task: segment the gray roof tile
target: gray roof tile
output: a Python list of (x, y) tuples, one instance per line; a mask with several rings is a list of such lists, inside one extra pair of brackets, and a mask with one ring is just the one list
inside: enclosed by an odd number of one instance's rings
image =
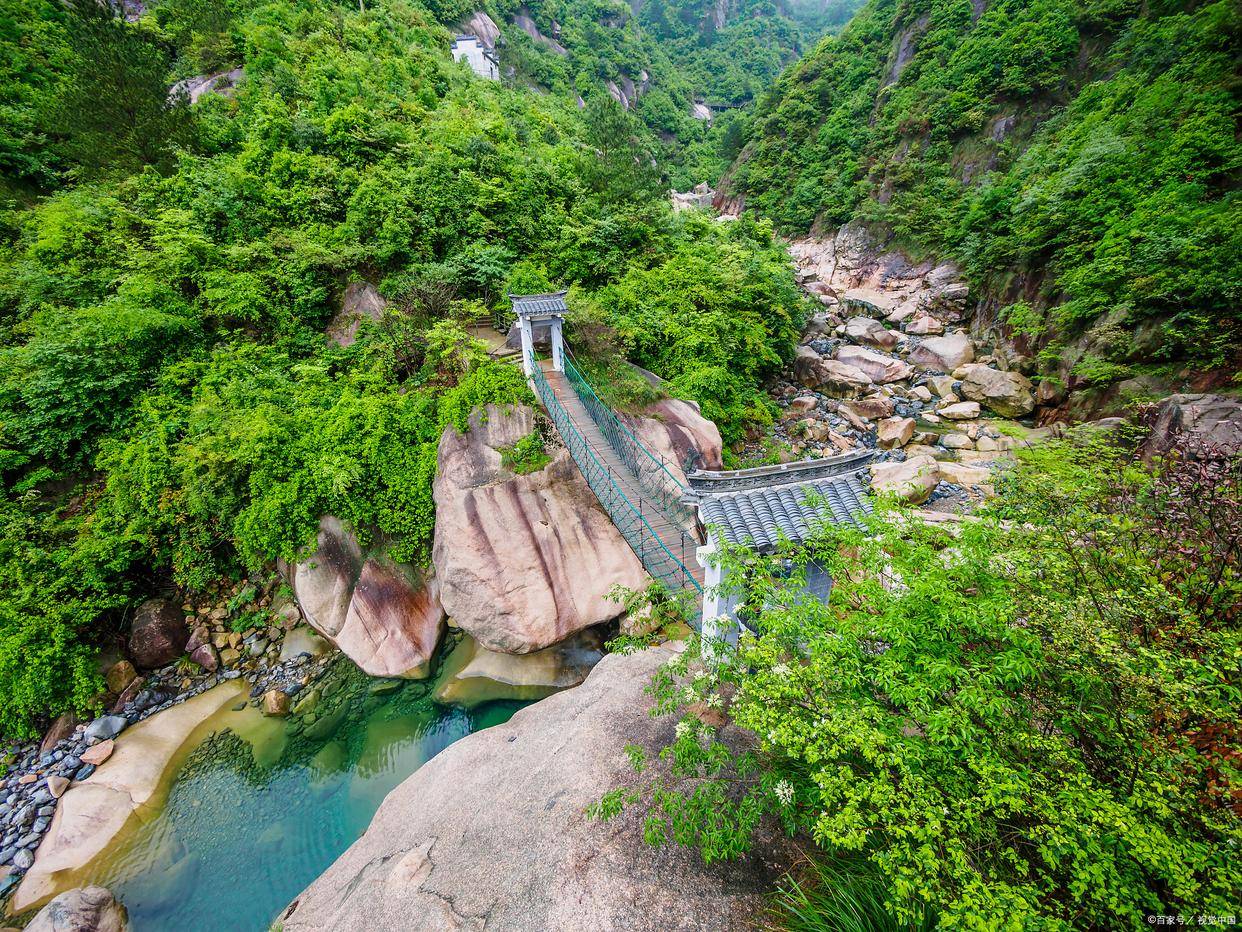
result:
[(552, 293), (521, 296), (517, 295), (509, 295), (515, 313), (522, 316), (534, 314), (563, 314), (569, 311), (564, 299), (566, 291)]
[[(860, 471), (847, 474), (776, 487), (701, 496), (699, 504), (700, 519), (705, 526), (718, 528), (729, 543), (748, 545), (762, 552), (771, 552), (783, 540), (801, 544), (823, 523), (861, 525), (861, 516), (871, 512)], [(807, 501), (811, 497), (823, 499), (814, 505)]]

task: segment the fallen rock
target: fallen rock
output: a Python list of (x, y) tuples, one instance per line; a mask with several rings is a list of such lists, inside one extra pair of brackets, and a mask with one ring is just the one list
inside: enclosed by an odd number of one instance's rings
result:
[(953, 375), (961, 381), (961, 397), (979, 402), (1004, 417), (1017, 417), (1032, 413), (1036, 404), (1030, 380), (1018, 372), (1002, 371), (980, 364), (967, 364), (956, 369)]
[(121, 660), (110, 667), (105, 675), (105, 682), (109, 692), (117, 695), (121, 694), (138, 675), (137, 670), (128, 660)]
[(981, 413), (979, 403), (972, 401), (967, 402), (955, 402), (937, 407), (937, 414), (950, 420), (967, 420), (977, 418)]
[(930, 456), (912, 456), (901, 462), (889, 462), (876, 464), (871, 467), (872, 477), (870, 485), (877, 494), (892, 494), (911, 504), (920, 504), (928, 499), (938, 483), (940, 464)]
[(342, 347), (350, 346), (356, 341), (359, 328), (364, 320), (379, 321), (388, 304), (370, 282), (360, 281), (348, 284), (343, 294), (340, 311), (333, 317), (326, 330), (326, 335), (329, 340)]
[(836, 359), (827, 359), (808, 347), (799, 347), (796, 352), (793, 368), (794, 378), (804, 386), (822, 390), (826, 393), (837, 397), (850, 397), (871, 387), (873, 382), (870, 376), (859, 368)]
[(916, 425), (914, 419), (906, 417), (889, 417), (880, 421), (877, 426), (877, 443), (881, 448), (890, 449), (906, 445), (913, 436)]
[(436, 702), (470, 708), (494, 700), (535, 701), (580, 684), (603, 656), (601, 636), (588, 629), (560, 644), (527, 654), (515, 655), (486, 650), (467, 634), (445, 660), (433, 691)]
[(534, 430), (534, 412), (521, 406), (508, 410), (490, 404), (485, 411), (471, 414), (469, 430), (464, 435), (449, 427), (441, 437), (434, 491), (437, 513), (433, 558), (444, 608), (457, 624), (489, 649), (520, 654), (548, 647), (581, 630), (619, 616), (622, 607), (608, 597), (615, 585), (641, 590), (647, 583), (646, 573), (581, 476), (566, 450), (559, 450), (544, 470), (517, 476), (503, 466), (501, 452)]
[(207, 672), (214, 672), (219, 668), (220, 664), (219, 655), (211, 643), (203, 644), (192, 650), (189, 658)]
[(321, 517), (315, 552), (292, 568), (291, 584), (306, 621), (373, 677), (425, 677), (444, 625), (444, 611), (434, 575), (426, 576), (410, 565), (394, 563), (381, 552), (365, 554), (352, 533), (334, 516)]
[(80, 759), (83, 763), (98, 766), (107, 760), (113, 752), (115, 745), (114, 740), (108, 739), (87, 749), (80, 755)]
[(265, 716), (274, 717), (283, 717), (288, 715), (290, 710), (290, 696), (280, 689), (269, 689), (262, 696), (262, 712)]
[(975, 346), (964, 331), (957, 331), (947, 335), (925, 339), (910, 351), (908, 358), (913, 365), (921, 369), (942, 372), (951, 372), (955, 369), (974, 360), (975, 356)]
[(56, 718), (45, 734), (39, 747), (39, 756), (43, 756), (53, 750), (59, 742), (69, 737), (73, 734), (78, 722), (77, 716), (71, 712), (66, 712)]
[(880, 354), (857, 346), (843, 345), (836, 351), (836, 360), (860, 370), (875, 383), (887, 383), (909, 378), (913, 372), (910, 366), (898, 359)]
[(898, 341), (898, 335), (888, 330), (878, 321), (870, 317), (854, 317), (846, 321), (845, 328), (845, 337), (853, 342), (869, 344), (885, 350), (891, 349)]
[(972, 487), (990, 484), (992, 477), (990, 470), (982, 466), (974, 466), (958, 462), (942, 462), (939, 467), (941, 479), (966, 487)]
[(183, 655), (190, 633), (180, 606), (170, 601), (161, 599), (151, 599), (141, 605), (135, 614), (129, 639), (129, 651), (137, 667), (148, 670), (165, 666)]
[[(509, 722), (472, 734), (442, 751), (387, 796), (366, 833), (277, 918), (284, 932), (423, 932), (484, 927), (520, 932), (623, 929), (632, 932), (749, 928), (763, 917), (769, 890), (795, 857), (795, 846), (771, 823), (761, 826), (754, 848), (741, 859), (705, 865), (697, 851), (676, 845), (650, 846), (642, 843), (643, 807), (631, 807), (605, 826), (584, 816), (584, 809), (608, 792), (640, 781), (623, 750), (632, 743), (653, 751), (673, 741), (674, 717), (651, 717), (644, 688), (670, 651), (660, 648), (629, 655), (608, 654), (581, 685), (518, 712)], [(744, 747), (745, 735), (728, 726), (720, 738), (736, 749)]]
[(900, 299), (891, 293), (877, 289), (867, 288), (852, 288), (843, 292), (840, 296), (840, 300), (845, 309), (860, 310), (868, 314), (881, 317), (888, 315), (899, 305)]
[(935, 335), (943, 333), (944, 327), (942, 323), (936, 318), (929, 316), (923, 316), (915, 319), (906, 326), (906, 332), (913, 335), (924, 336)]
[(125, 932), (129, 928), (127, 912), (108, 889), (100, 886), (88, 886), (67, 891), (54, 898), (38, 913), (26, 928), (26, 932)]
[(945, 434), (941, 436), (940, 441), (941, 445), (952, 450), (975, 449), (975, 443), (967, 434), (954, 431)]
[(859, 418), (873, 420), (890, 417), (894, 412), (894, 403), (889, 399), (880, 395), (874, 395), (866, 398), (846, 402), (839, 406), (838, 411), (845, 407)]

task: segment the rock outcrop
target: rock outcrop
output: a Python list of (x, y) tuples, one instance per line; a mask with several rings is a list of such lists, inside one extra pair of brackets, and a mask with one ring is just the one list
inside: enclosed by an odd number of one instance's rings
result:
[(26, 932), (125, 932), (129, 928), (126, 910), (115, 898), (109, 890), (100, 886), (88, 886), (67, 891), (56, 897), (43, 908), (26, 927)]
[(556, 450), (549, 465), (537, 472), (518, 476), (503, 466), (501, 452), (535, 430), (534, 412), (525, 406), (506, 409), (491, 405), (471, 415), (469, 430), (462, 435), (450, 426), (440, 439), (434, 494), (437, 517), (432, 556), (443, 605), (454, 622), (489, 649), (511, 653), (525, 653), (548, 647), (581, 630), (618, 616), (621, 607), (608, 596), (615, 585), (636, 589), (646, 585), (647, 578), (640, 563), (600, 506), (565, 449)]
[(387, 303), (371, 282), (359, 281), (347, 285), (343, 294), (340, 311), (333, 317), (326, 330), (326, 335), (329, 340), (343, 347), (351, 346), (356, 340), (358, 331), (364, 320), (378, 321), (387, 307)]
[(351, 532), (335, 516), (321, 518), (316, 551), (290, 570), (290, 583), (307, 622), (373, 677), (425, 677), (444, 626), (445, 616), (434, 575), (428, 577), (410, 565), (392, 562), (381, 549), (365, 553)]
[(698, 403), (691, 401), (667, 398), (648, 406), (642, 416), (621, 415), (623, 422), (650, 451), (663, 458), (675, 478), (684, 482), (683, 466), (693, 457), (701, 469), (721, 470), (723, 450), (722, 438), (715, 423), (702, 416)]
[(470, 708), (494, 700), (535, 701), (580, 684), (602, 657), (602, 638), (596, 631), (588, 630), (573, 636), (560, 644), (527, 654), (509, 654), (487, 650), (467, 634), (446, 658), (438, 676), (434, 691), (436, 702)]
[(183, 654), (191, 633), (182, 610), (177, 604), (163, 599), (152, 599), (142, 603), (136, 612), (132, 623), (128, 647), (134, 662), (139, 668), (147, 670), (156, 669), (174, 661)]
[(1144, 454), (1150, 456), (1167, 451), (1176, 441), (1179, 435), (1188, 434), (1232, 452), (1242, 450), (1242, 403), (1239, 399), (1215, 394), (1180, 394), (1170, 396), (1159, 403), (1152, 420), (1151, 433), (1142, 446)]
[[(653, 750), (673, 740), (673, 717), (651, 718), (643, 689), (669, 650), (659, 648), (628, 656), (608, 655), (582, 685), (517, 713), (509, 722), (475, 733), (441, 752), (387, 797), (366, 833), (296, 900), (279, 919), (284, 932), (375, 932), (486, 928), (514, 932), (625, 930), (629, 932), (748, 928), (766, 905), (766, 893), (792, 861), (794, 846), (774, 829), (762, 830), (753, 851), (738, 861), (705, 865), (697, 852), (675, 846), (651, 847), (642, 842), (643, 814), (636, 808), (605, 824), (588, 819), (583, 810), (606, 792), (638, 780), (623, 748), (631, 742)], [(721, 738), (735, 744), (742, 739), (735, 729), (725, 728)]]
[(227, 97), (232, 97), (244, 74), (243, 69), (237, 68), (231, 70), (205, 75), (198, 75), (179, 81), (172, 85), (169, 91), (170, 100), (184, 95), (192, 106), (205, 94), (212, 93)]

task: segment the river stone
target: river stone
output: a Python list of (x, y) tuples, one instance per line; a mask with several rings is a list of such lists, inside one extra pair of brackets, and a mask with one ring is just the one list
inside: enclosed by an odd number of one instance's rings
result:
[(873, 381), (879, 383), (887, 383), (909, 378), (913, 371), (909, 365), (898, 359), (856, 346), (844, 345), (836, 351), (836, 360), (859, 369)]
[(880, 421), (877, 426), (877, 444), (882, 448), (888, 449), (905, 446), (913, 436), (915, 428), (915, 422), (912, 418), (890, 417)]
[[(284, 931), (332, 930), (336, 932), (427, 932), (484, 926), (516, 932), (623, 929), (629, 932), (749, 928), (762, 917), (768, 892), (796, 857), (795, 846), (770, 822), (760, 827), (754, 848), (739, 860), (706, 865), (696, 850), (672, 845), (653, 847), (642, 843), (643, 811), (633, 806), (605, 825), (587, 818), (584, 809), (611, 790), (639, 782), (623, 748), (632, 742), (653, 753), (673, 740), (674, 717), (652, 717), (644, 687), (671, 652), (660, 647), (630, 655), (606, 655), (583, 684), (518, 712), (509, 722), (472, 734), (440, 752), (388, 796), (364, 834), (277, 919)], [(740, 751), (747, 738), (735, 728), (725, 728), (721, 738)]]
[(618, 616), (622, 607), (608, 596), (615, 585), (635, 590), (645, 588), (649, 579), (630, 547), (611, 522), (565, 449), (558, 450), (544, 470), (517, 476), (503, 466), (501, 451), (533, 432), (535, 412), (524, 406), (505, 408), (489, 404), (484, 412), (473, 411), (466, 434), (447, 427), (440, 440), (434, 491), (436, 514), (433, 559), (444, 608), (457, 624), (489, 649), (512, 653), (526, 653), (558, 643), (574, 633)]
[(871, 489), (879, 494), (894, 494), (900, 499), (912, 504), (919, 504), (927, 500), (939, 481), (939, 463), (930, 456), (921, 455), (909, 457), (904, 462), (893, 462), (879, 463), (872, 466)]
[(195, 648), (190, 654), (190, 659), (208, 672), (214, 672), (220, 667), (220, 659), (214, 646), (209, 643), (204, 643)]
[(190, 633), (180, 606), (168, 600), (152, 599), (142, 604), (135, 613), (129, 640), (129, 651), (138, 667), (149, 670), (167, 665), (182, 655)]
[(566, 641), (542, 650), (522, 655), (506, 654), (488, 650), (467, 634), (445, 661), (434, 688), (433, 699), (443, 704), (471, 708), (493, 700), (538, 700), (564, 689), (579, 685), (602, 656), (602, 639), (595, 631), (587, 630), (579, 633)]
[(262, 696), (262, 712), (265, 716), (274, 717), (283, 717), (289, 715), (290, 697), (280, 689), (269, 689)]
[(981, 412), (979, 403), (972, 401), (956, 402), (944, 405), (937, 409), (937, 414), (950, 420), (971, 420), (979, 417)]
[[(134, 813), (153, 803), (172, 776), (172, 766), (192, 739), (204, 737), (198, 726), (236, 700), (242, 690), (240, 681), (225, 683), (152, 716), (128, 729), (116, 744), (114, 751), (88, 782), (73, 784), (60, 800), (50, 826), (37, 851), (35, 864), (24, 878), (12, 901), (12, 909), (18, 913), (39, 905), (64, 890), (72, 876), (109, 848)], [(84, 760), (103, 745), (97, 745), (82, 755)]]
[(47, 780), (48, 789), (53, 798), (60, 798), (70, 786), (70, 780), (64, 776), (56, 775), (50, 775)]
[(942, 372), (951, 372), (955, 369), (974, 360), (975, 356), (975, 346), (964, 331), (957, 331), (947, 335), (925, 339), (909, 353), (909, 360), (916, 368)]
[(959, 368), (952, 374), (961, 381), (960, 393), (964, 398), (979, 402), (1004, 417), (1019, 417), (1032, 413), (1036, 404), (1030, 380), (1018, 372), (1002, 371), (980, 364), (969, 364)]
[(93, 739), (98, 741), (102, 741), (114, 738), (127, 727), (128, 722), (124, 716), (118, 715), (109, 715), (94, 720), (87, 726), (84, 732), (84, 737), (89, 740)]

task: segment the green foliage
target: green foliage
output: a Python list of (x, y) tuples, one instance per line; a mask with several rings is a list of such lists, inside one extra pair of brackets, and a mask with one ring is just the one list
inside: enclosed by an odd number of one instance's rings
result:
[[(1107, 313), (1134, 330), (1153, 320), (1161, 323), (1161, 338), (1144, 350), (1148, 357), (1218, 367), (1230, 361), (1240, 338), (1238, 283), (1242, 278), (1237, 170), (1235, 63), (1228, 50), (1242, 23), (1236, 5), (1226, 2), (1181, 6), (1054, 0), (1004, 0), (975, 14), (965, 0), (872, 0), (842, 33), (784, 75), (756, 113), (735, 182), (748, 201), (785, 230), (806, 230), (816, 219), (833, 224), (855, 219), (885, 224), (913, 251), (959, 259), (979, 286), (1015, 307), (1033, 296), (1013, 285), (1034, 282), (1040, 305), (1054, 309), (1041, 335), (1075, 336)], [(895, 36), (903, 51), (900, 71), (889, 62)]]
[(501, 449), (503, 466), (519, 475), (523, 475), (542, 470), (552, 460), (546, 449), (545, 441), (538, 431), (533, 431), (509, 447)]
[(651, 269), (634, 269), (614, 285), (601, 290), (597, 299), (616, 328), (619, 342), (636, 362), (666, 379), (676, 392), (700, 402), (704, 415), (718, 424), (727, 445), (738, 441), (746, 424), (769, 419), (768, 403), (758, 388), (791, 358), (805, 317), (805, 306), (792, 277), (784, 249), (773, 240), (769, 226), (748, 220), (722, 226), (700, 218), (686, 221), (688, 238)]
[[(774, 561), (741, 552), (728, 557), (728, 584), (765, 609), (751, 616), (760, 631), (719, 668), (698, 664), (694, 650), (669, 662), (651, 684), (659, 712), (683, 716), (644, 793), (648, 841), (694, 845), (708, 861), (746, 851), (761, 815), (813, 837), (829, 867), (843, 858), (869, 865), (871, 906), (880, 898), (893, 924), (920, 925), (931, 910), (943, 926), (977, 928), (1135, 928), (1150, 914), (1229, 914), (1241, 877), (1234, 849), (1242, 831), (1233, 801), (1237, 774), (1229, 759), (1242, 646), (1237, 623), (1242, 584), (1232, 552), (1242, 538), (1242, 460), (1202, 450), (1177, 451), (1152, 472), (1111, 439), (1086, 437), (1038, 447), (1001, 484), (1003, 492), (994, 513), (950, 529), (882, 512), (866, 531), (830, 529), (812, 550), (836, 581), (827, 604), (802, 598), (801, 570), (811, 553), (791, 550)], [(734, 723), (755, 735), (754, 749), (729, 752), (701, 709), (726, 708)], [(825, 909), (853, 908), (849, 902), (822, 897)], [(806, 910), (809, 902), (794, 895), (786, 907)], [(819, 928), (845, 921), (830, 912)]]

